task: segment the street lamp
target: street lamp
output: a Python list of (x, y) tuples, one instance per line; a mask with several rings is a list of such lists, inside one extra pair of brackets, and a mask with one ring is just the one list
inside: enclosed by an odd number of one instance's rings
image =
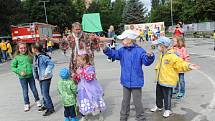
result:
[(38, 2), (43, 2), (44, 6), (44, 10), (45, 14), (46, 22), (48, 24), (47, 14), (46, 9), (46, 4), (45, 6), (46, 2), (50, 2), (48, 1), (40, 1)]
[(173, 13), (172, 8), (173, 10), (172, 0), (170, 1), (171, 3), (171, 18), (172, 28), (173, 26)]

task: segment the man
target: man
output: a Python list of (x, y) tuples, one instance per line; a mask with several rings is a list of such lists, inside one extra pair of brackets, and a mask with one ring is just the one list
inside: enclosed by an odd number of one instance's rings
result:
[(10, 60), (13, 59), (12, 50), (13, 52), (12, 47), (10, 43), (10, 40), (7, 40), (6, 42), (7, 52), (10, 58)]
[(7, 52), (6, 54), (7, 50), (7, 46), (5, 40), (2, 40), (2, 43), (1, 41), (0, 46), (3, 58), (3, 61), (6, 61), (7, 59)]
[(89, 54), (91, 58), (90, 59), (93, 65), (94, 62), (94, 60), (93, 47), (91, 46), (92, 40), (93, 42), (96, 38), (97, 41), (104, 41), (113, 40), (113, 38), (108, 38), (96, 36), (94, 33), (91, 33), (88, 37), (87, 34), (82, 31), (82, 28), (80, 23), (78, 22), (76, 22), (72, 24), (72, 33), (67, 37), (69, 44), (70, 48), (72, 49), (70, 62), (69, 66), (70, 70), (70, 74), (72, 74), (76, 72), (77, 66), (76, 61), (76, 57), (79, 53), (80, 52), (84, 50), (88, 54)]
[(49, 36), (47, 39), (47, 49), (50, 54), (52, 54), (54, 44), (50, 38)]

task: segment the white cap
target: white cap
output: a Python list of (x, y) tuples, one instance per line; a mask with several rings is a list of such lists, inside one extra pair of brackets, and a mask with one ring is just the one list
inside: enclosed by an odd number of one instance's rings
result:
[(117, 38), (122, 40), (123, 39), (128, 38), (134, 40), (139, 36), (139, 34), (132, 30), (125, 30), (121, 35), (117, 36)]

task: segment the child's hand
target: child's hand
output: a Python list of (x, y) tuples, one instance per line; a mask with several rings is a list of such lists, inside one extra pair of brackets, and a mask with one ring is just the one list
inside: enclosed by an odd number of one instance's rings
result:
[(20, 72), (20, 73), (21, 76), (25, 76), (27, 74), (24, 72)]
[(189, 67), (190, 69), (195, 70), (201, 69), (200, 68), (200, 66), (196, 64), (190, 64)]
[(49, 79), (48, 75), (46, 75), (48, 74), (44, 75), (44, 79)]
[(77, 74), (81, 74), (82, 73), (82, 69), (78, 68), (76, 71)]
[(147, 52), (147, 56), (150, 57), (152, 57), (154, 55), (152, 51), (148, 51), (150, 52)]
[(76, 74), (74, 73), (71, 74), (72, 78), (75, 78)]

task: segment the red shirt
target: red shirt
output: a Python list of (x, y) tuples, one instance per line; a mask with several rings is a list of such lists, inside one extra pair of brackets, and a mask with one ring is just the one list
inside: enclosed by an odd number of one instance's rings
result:
[(176, 28), (174, 32), (174, 35), (177, 36), (182, 36), (183, 34), (182, 30), (178, 28)]

